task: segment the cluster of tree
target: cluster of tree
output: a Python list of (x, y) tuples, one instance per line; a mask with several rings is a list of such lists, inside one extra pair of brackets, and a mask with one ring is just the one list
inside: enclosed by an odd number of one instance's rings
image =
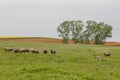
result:
[(87, 21), (86, 22), (86, 26), (84, 26), (82, 21), (80, 20), (74, 20), (72, 21), (65, 21), (58, 26), (57, 30), (59, 34), (59, 37), (61, 37), (63, 41), (63, 43), (68, 43), (68, 39), (69, 41), (70, 39), (74, 41), (74, 43), (83, 43), (83, 41), (86, 43), (90, 43), (88, 42), (93, 41), (97, 44), (102, 44), (106, 39), (106, 38), (110, 37), (108, 38), (112, 37), (112, 26), (104, 23), (105, 22), (100, 22), (98, 23), (94, 21), (91, 20)]

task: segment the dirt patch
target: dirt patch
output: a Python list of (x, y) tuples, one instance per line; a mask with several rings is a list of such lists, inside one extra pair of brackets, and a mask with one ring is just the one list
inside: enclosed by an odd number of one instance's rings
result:
[(110, 46), (120, 46), (120, 42), (105, 42), (105, 44), (103, 45)]
[[(62, 40), (61, 39), (51, 38), (36, 38), (32, 37), (34, 38), (4, 38), (0, 39), (2, 41), (9, 41), (22, 42), (38, 42), (51, 43), (62, 43)], [(71, 39), (70, 41), (69, 39), (68, 44), (74, 44), (74, 43)]]
[[(1, 38), (0, 41), (9, 41), (22, 42), (38, 42), (51, 43), (62, 43), (62, 40), (61, 39), (51, 38), (36, 38), (32, 37), (34, 38)], [(103, 45), (110, 46), (120, 46), (120, 42), (105, 42), (105, 44)], [(71, 39), (70, 41), (69, 39), (68, 44), (74, 44), (74, 43)], [(90, 44), (94, 44), (93, 40), (92, 42), (91, 40)], [(84, 42), (83, 44), (85, 44)]]
[(0, 39), (4, 41), (9, 41), (22, 42), (39, 42), (52, 43), (62, 43), (62, 40), (61, 39), (57, 39), (47, 38), (10, 38), (12, 39), (8, 38), (10, 39)]

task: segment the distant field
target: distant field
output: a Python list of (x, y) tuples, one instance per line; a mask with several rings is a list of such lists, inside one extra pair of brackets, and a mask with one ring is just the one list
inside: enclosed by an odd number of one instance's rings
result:
[[(55, 43), (27, 42), (20, 42), (8, 41), (0, 40), (0, 80), (120, 80), (120, 47), (118, 46), (111, 47), (109, 46), (98, 45), (80, 44), (61, 44)], [(41, 50), (39, 54), (27, 53), (16, 53), (16, 54), (12, 52), (5, 52), (3, 48), (5, 47), (16, 48), (26, 48), (30, 49), (33, 48)], [(58, 52), (55, 54), (50, 54), (50, 51), (48, 54), (44, 54), (43, 55), (42, 50), (46, 49), (49, 51), (50, 49), (54, 49)], [(103, 53), (105, 50), (109, 50), (111, 54), (111, 57), (105, 57), (104, 58)], [(94, 54), (103, 56), (102, 57), (102, 61), (99, 61), (94, 58)], [(90, 53), (88, 50), (90, 47), (92, 50)]]
[(54, 38), (50, 38), (36, 37), (0, 37), (0, 41), (8, 41), (21, 42), (39, 42), (52, 43), (62, 43), (62, 41), (63, 40)]
[(110, 46), (120, 46), (120, 42), (107, 42), (103, 45)]
[[(62, 40), (60, 39), (52, 38), (38, 37), (32, 37), (18, 36), (0, 36), (0, 41), (8, 41), (21, 42), (39, 42), (52, 43), (62, 43)], [(110, 46), (120, 46), (120, 42), (105, 42), (105, 44), (103, 45)], [(69, 44), (73, 44), (75, 43), (71, 40), (69, 40), (68, 42)], [(91, 43), (93, 42), (90, 43), (92, 44), (95, 42)]]

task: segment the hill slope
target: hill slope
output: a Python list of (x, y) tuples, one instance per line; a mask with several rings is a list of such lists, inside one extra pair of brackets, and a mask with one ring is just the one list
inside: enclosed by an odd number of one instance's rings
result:
[[(119, 51), (120, 53), (120, 47), (110, 47), (98, 45), (80, 44), (82, 45), (76, 44), (54, 44), (50, 43), (30, 42), (21, 42), (1, 41), (0, 44), (0, 80), (119, 80), (120, 78), (120, 73), (119, 68), (120, 70), (120, 63), (119, 65), (120, 60), (120, 56)], [(5, 46), (12, 48), (26, 48), (30, 49), (33, 48), (41, 50), (39, 54), (34, 54), (29, 52), (25, 53), (18, 53), (8, 52), (4, 51), (4, 47), (7, 47)], [(45, 49), (49, 51), (50, 51), (50, 49), (54, 49), (58, 52), (56, 54), (52, 54), (49, 52), (47, 53), (49, 54), (43, 54), (43, 52), (41, 52)], [(103, 52), (108, 48), (111, 54), (111, 57), (104, 57)], [(102, 57), (102, 61), (99, 61), (94, 58), (94, 54), (103, 56)], [(89, 48), (93, 49), (91, 50), (93, 51), (89, 52)]]

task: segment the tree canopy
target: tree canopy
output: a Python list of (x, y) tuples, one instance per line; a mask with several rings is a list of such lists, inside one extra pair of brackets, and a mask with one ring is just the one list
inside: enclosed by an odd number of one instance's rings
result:
[(68, 41), (70, 38), (69, 39), (70, 35), (70, 22), (68, 21), (64, 21), (64, 22), (59, 25), (61, 26), (58, 26), (57, 30), (60, 34), (59, 33), (59, 37), (62, 37), (63, 43), (68, 43)]
[(108, 38), (112, 37), (112, 26), (104, 23), (105, 22), (100, 22), (98, 23), (94, 21), (90, 20), (86, 21), (86, 26), (84, 26), (81, 20), (75, 20), (71, 21), (65, 21), (58, 26), (57, 30), (59, 34), (59, 37), (62, 37), (64, 43), (67, 43), (70, 38), (72, 40), (76, 43), (81, 42), (81, 44), (84, 40), (85, 43), (89, 43), (91, 40), (95, 42), (97, 44), (101, 44)]

